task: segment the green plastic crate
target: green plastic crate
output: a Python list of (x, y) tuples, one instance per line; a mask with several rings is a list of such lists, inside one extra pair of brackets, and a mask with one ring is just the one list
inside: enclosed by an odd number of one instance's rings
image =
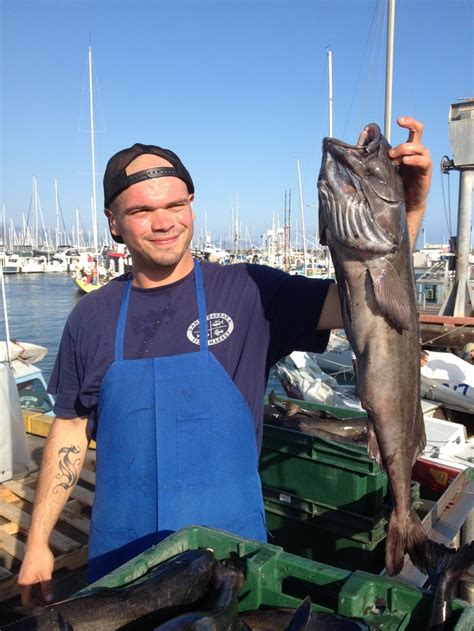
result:
[(382, 471), (377, 463), (368, 457), (366, 446), (355, 445), (310, 436), (297, 431), (280, 428), (266, 424), (264, 428), (262, 449), (259, 466), (262, 485), (309, 500), (363, 515), (374, 516), (381, 512), (389, 501), (388, 481), (386, 473)]
[[(257, 609), (261, 606), (297, 608), (305, 596), (310, 595), (314, 611), (338, 613), (343, 616), (362, 619), (368, 624), (381, 631), (419, 630), (425, 624), (431, 605), (431, 595), (421, 590), (408, 587), (395, 581), (360, 572), (352, 572), (295, 556), (276, 546), (243, 539), (222, 531), (196, 526), (179, 531), (117, 569), (81, 593), (86, 593), (97, 587), (117, 587), (137, 578), (154, 566), (184, 551), (199, 548), (212, 548), (218, 559), (227, 558), (232, 551), (247, 559), (247, 570), (246, 581), (240, 593), (239, 611), (248, 611)], [(464, 601), (454, 600), (455, 631), (472, 631), (474, 620), (474, 608), (468, 606)]]
[[(312, 517), (306, 512), (283, 505), (279, 502), (273, 502), (266, 498), (264, 502), (269, 540), (274, 544), (283, 547), (286, 551), (303, 557), (349, 570), (361, 570), (377, 574), (384, 568), (385, 544), (385, 529), (386, 519), (376, 520), (372, 529), (363, 530), (362, 524), (356, 525), (357, 519), (351, 519), (346, 529), (341, 522), (342, 514), (337, 515), (335, 519), (331, 516), (324, 518), (316, 516)], [(353, 516), (347, 512), (346, 516)]]
[[(380, 513), (374, 517), (361, 515), (326, 505), (304, 500), (300, 498), (265, 487), (263, 487), (263, 493), (265, 508), (267, 512), (288, 518), (290, 523), (312, 525), (322, 530), (330, 531), (338, 535), (348, 537), (364, 543), (377, 543), (384, 539), (386, 532), (386, 527), (390, 513), (390, 509), (386, 508)], [(268, 522), (267, 528), (273, 536), (274, 533)]]
[[(308, 524), (313, 523), (320, 528), (366, 543), (379, 543), (385, 536), (385, 532), (392, 507), (390, 503), (383, 505), (381, 512), (374, 516), (362, 515), (324, 504), (311, 501), (271, 488), (263, 487), (263, 495), (266, 508), (279, 515), (286, 516), (295, 521), (304, 522)], [(411, 482), (411, 501), (414, 508), (420, 505), (420, 485), (416, 482)]]

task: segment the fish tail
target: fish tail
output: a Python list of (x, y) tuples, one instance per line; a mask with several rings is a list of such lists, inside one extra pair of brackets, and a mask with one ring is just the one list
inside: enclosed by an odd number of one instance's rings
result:
[(412, 559), (413, 564), (430, 577), (431, 582), (437, 581), (443, 574), (445, 579), (454, 584), (474, 563), (474, 541), (462, 546), (457, 550), (448, 547), (443, 544), (435, 542), (427, 538), (423, 547), (423, 559), (418, 564)]
[(410, 513), (410, 523), (408, 528), (406, 552), (408, 553), (412, 562), (418, 569), (422, 568), (425, 558), (426, 542), (429, 541), (425, 532), (420, 518), (416, 512), (415, 509), (411, 508)]
[(309, 596), (306, 597), (299, 606), (296, 611), (292, 619), (289, 624), (285, 629), (285, 631), (303, 631), (308, 628), (311, 616), (311, 601)]
[(404, 562), (404, 556), (407, 551), (413, 563), (418, 567), (419, 559), (424, 559), (424, 544), (426, 540), (426, 536), (421, 521), (413, 508), (411, 508), (408, 518), (401, 519), (393, 510), (390, 517), (386, 542), (385, 563), (387, 572), (390, 577), (400, 573), (403, 568)]
[(458, 581), (469, 569), (474, 563), (474, 542), (463, 545), (457, 551), (427, 539), (425, 546), (425, 564), (426, 570), (430, 577), (430, 582), (433, 587), (433, 603), (427, 628), (431, 631), (440, 631), (446, 628), (445, 623), (452, 617), (452, 609), (451, 602), (454, 590)]

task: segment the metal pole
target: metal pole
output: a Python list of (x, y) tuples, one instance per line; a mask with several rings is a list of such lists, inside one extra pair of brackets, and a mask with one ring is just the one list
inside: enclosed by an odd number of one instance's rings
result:
[(329, 107), (329, 128), (328, 133), (329, 137), (333, 137), (333, 100), (332, 77), (332, 51), (328, 48), (328, 85)]
[(93, 103), (92, 70), (92, 53), (91, 46), (89, 46), (88, 58), (89, 66), (89, 89), (90, 97), (89, 101), (90, 105), (91, 145), (92, 171), (92, 213), (93, 243), (95, 252), (98, 251), (97, 218), (96, 187), (95, 149), (94, 140), (94, 112)]
[(0, 275), (2, 295), (2, 299), (4, 314), (6, 342), (7, 361), (11, 369), (12, 367), (12, 363), (10, 355), (10, 347), (9, 349), (10, 341), (10, 336), (8, 318), (7, 308), (5, 287), (3, 270), (3, 266), (0, 264)]
[(60, 244), (60, 240), (59, 235), (60, 235), (59, 216), (59, 206), (58, 191), (57, 180), (55, 177), (54, 181), (55, 191), (55, 198), (56, 220), (56, 250), (58, 249)]
[(8, 246), (7, 248), (6, 228), (6, 209), (5, 204), (3, 204), (2, 211), (3, 231), (3, 243), (4, 249), (6, 252), (9, 248)]
[(387, 35), (386, 71), (385, 109), (384, 134), (389, 143), (390, 142), (391, 136), (391, 121), (392, 99), (393, 64), (394, 33), (395, 11), (395, 0), (388, 0), (388, 12)]
[(466, 291), (468, 280), (469, 259), (470, 251), (470, 237), (472, 206), (473, 171), (468, 169), (461, 169), (460, 174), (459, 199), (458, 220), (456, 255), (456, 280), (457, 288), (456, 299), (454, 309), (454, 316), (460, 316), (471, 315), (465, 313), (466, 297)]
[(305, 229), (304, 212), (304, 208), (302, 190), (300, 170), (299, 160), (297, 160), (298, 181), (299, 185), (300, 206), (301, 212), (302, 230), (303, 252), (303, 259), (304, 275), (306, 276), (307, 272), (306, 253), (306, 244)]

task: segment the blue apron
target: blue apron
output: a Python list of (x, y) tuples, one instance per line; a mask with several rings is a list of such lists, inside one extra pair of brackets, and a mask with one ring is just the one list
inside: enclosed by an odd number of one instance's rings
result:
[(116, 332), (115, 359), (105, 374), (99, 393), (96, 464), (96, 487), (89, 542), (89, 581), (93, 582), (178, 529), (192, 525), (203, 525), (226, 530), (243, 537), (266, 542), (266, 533), (254, 422), (246, 401), (225, 370), (208, 348), (205, 295), (200, 264), (195, 261), (194, 273), (201, 335), (199, 351), (174, 356), (129, 360), (123, 358), (124, 335), (131, 289), (131, 279), (125, 286)]

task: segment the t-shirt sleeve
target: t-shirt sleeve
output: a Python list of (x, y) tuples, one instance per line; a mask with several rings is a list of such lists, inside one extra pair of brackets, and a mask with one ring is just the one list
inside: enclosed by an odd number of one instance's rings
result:
[(90, 411), (80, 402), (80, 394), (83, 377), (83, 371), (75, 336), (73, 314), (71, 314), (65, 326), (61, 340), (61, 342), (48, 386), (48, 392), (55, 396), (55, 404), (53, 409), (56, 416), (63, 418), (75, 418), (81, 416), (87, 416)]
[(293, 275), (265, 266), (249, 266), (249, 273), (258, 286), (265, 315), (270, 324), (270, 342), (267, 361), (268, 366), (275, 364), (278, 360), (294, 351), (319, 352), (324, 352), (329, 339), (330, 331), (317, 331), (317, 326), (329, 287), (335, 281), (323, 279), (311, 279), (303, 276)]

